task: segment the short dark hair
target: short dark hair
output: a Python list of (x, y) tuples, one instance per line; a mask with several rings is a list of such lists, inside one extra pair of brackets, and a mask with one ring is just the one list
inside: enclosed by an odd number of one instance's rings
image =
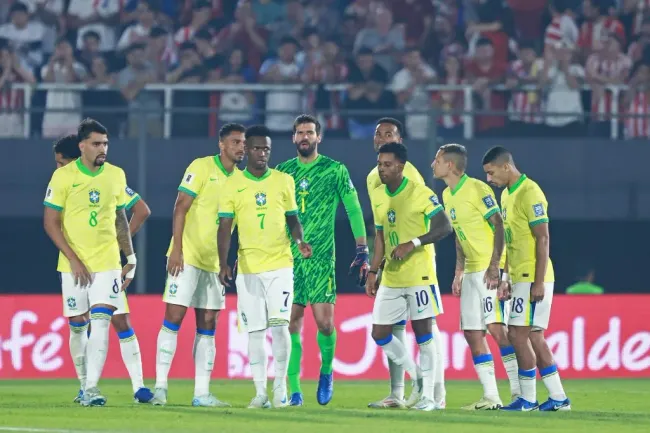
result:
[(443, 152), (443, 156), (446, 160), (448, 156), (451, 161), (453, 161), (457, 169), (462, 172), (465, 172), (467, 165), (467, 159), (468, 161), (467, 152), (465, 146), (458, 144), (446, 144), (441, 146), (439, 150)]
[(403, 163), (403, 164), (407, 162), (408, 158), (407, 148), (403, 144), (395, 142), (391, 142), (383, 145), (379, 148), (379, 153), (391, 153), (395, 155), (396, 159)]
[(377, 119), (376, 126), (377, 126), (384, 123), (390, 124), (395, 126), (401, 138), (403, 136), (404, 130), (403, 124), (398, 120), (394, 118), (388, 117), (383, 117), (378, 120)]
[(495, 146), (488, 150), (484, 156), (482, 162), (483, 166), (487, 164), (492, 163), (502, 164), (506, 162), (513, 162), (512, 154), (505, 147), (499, 146)]
[(98, 32), (97, 32), (93, 30), (89, 30), (84, 33), (82, 37), (82, 40), (85, 40), (89, 38), (94, 38), (98, 41), (102, 40), (101, 39), (101, 37)]
[(319, 135), (321, 134), (321, 124), (315, 116), (307, 114), (302, 114), (297, 117), (294, 121), (293, 128), (294, 135), (298, 126), (303, 124), (310, 123), (315, 123), (316, 134)]
[(262, 138), (270, 137), (271, 133), (270, 129), (263, 125), (254, 125), (249, 127), (245, 131), (245, 136), (246, 140), (253, 137), (264, 137)]
[(85, 118), (79, 125), (77, 131), (77, 141), (80, 142), (87, 139), (92, 133), (95, 133), (108, 135), (108, 131), (106, 127), (99, 122), (91, 118)]
[(53, 147), (54, 153), (61, 154), (64, 158), (69, 159), (76, 159), (80, 157), (81, 153), (79, 147), (79, 141), (76, 134), (71, 134), (60, 138), (54, 143)]
[(246, 132), (246, 128), (241, 124), (237, 123), (227, 123), (220, 128), (218, 135), (219, 135), (219, 139), (222, 140), (233, 132), (237, 132), (244, 133)]

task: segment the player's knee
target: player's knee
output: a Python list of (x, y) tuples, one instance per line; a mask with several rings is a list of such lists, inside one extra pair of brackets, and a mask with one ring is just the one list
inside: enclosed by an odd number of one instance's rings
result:
[(491, 336), (494, 338), (494, 339), (498, 346), (502, 347), (510, 345), (507, 329), (504, 324), (498, 323), (494, 323), (487, 326)]
[(202, 311), (196, 310), (196, 325), (197, 329), (205, 329), (212, 330), (216, 329), (216, 323), (219, 311), (217, 310), (200, 310)]
[(165, 321), (180, 326), (182, 322), (186, 312), (187, 308), (179, 305), (167, 304), (165, 312)]
[(331, 335), (334, 331), (334, 325), (333, 320), (325, 319), (327, 320), (322, 320), (317, 323), (317, 326), (320, 333), (326, 336), (327, 336)]
[(111, 322), (113, 327), (117, 333), (122, 333), (129, 330), (131, 328), (129, 319), (127, 314), (121, 314), (117, 315), (112, 315)]
[(512, 326), (509, 327), (507, 336), (509, 341), (512, 345), (527, 344), (528, 334), (527, 330), (521, 329), (518, 327)]
[(382, 346), (386, 344), (392, 340), (392, 333), (390, 332), (390, 328), (385, 329), (381, 327), (373, 326), (371, 335), (373, 339), (377, 344), (377, 345)]

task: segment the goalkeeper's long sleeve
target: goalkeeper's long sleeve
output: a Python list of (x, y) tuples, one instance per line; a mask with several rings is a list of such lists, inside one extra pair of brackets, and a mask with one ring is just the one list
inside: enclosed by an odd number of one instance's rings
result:
[(349, 219), (352, 231), (355, 238), (366, 237), (366, 230), (365, 223), (357, 192), (353, 191), (343, 197), (342, 201)]

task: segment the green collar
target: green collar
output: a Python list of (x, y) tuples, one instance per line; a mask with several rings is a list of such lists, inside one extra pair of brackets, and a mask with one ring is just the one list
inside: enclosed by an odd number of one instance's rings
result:
[(231, 176), (234, 172), (235, 171), (229, 173), (225, 168), (222, 163), (220, 159), (220, 155), (215, 155), (214, 157), (214, 161), (217, 166), (222, 172), (226, 177), (227, 177)]
[(298, 167), (303, 168), (307, 168), (311, 167), (317, 162), (321, 159), (321, 155), (319, 154), (314, 160), (308, 163), (304, 163), (299, 160), (301, 159), (297, 157), (297, 163)]
[(467, 174), (463, 174), (460, 179), (457, 185), (451, 190), (451, 194), (452, 196), (460, 190), (460, 189), (468, 178)]
[(250, 173), (247, 168), (243, 171), (244, 176), (249, 179), (258, 182), (263, 180), (267, 178), (271, 175), (271, 169), (267, 168), (266, 172), (260, 177), (257, 177)]
[(76, 165), (79, 170), (80, 171), (84, 174), (88, 176), (93, 177), (97, 176), (102, 173), (104, 169), (104, 165), (101, 165), (98, 170), (94, 172), (90, 170), (81, 162), (81, 158), (76, 159)]
[(406, 186), (408, 182), (408, 178), (404, 177), (402, 182), (395, 192), (393, 193), (390, 192), (387, 186), (385, 186), (385, 190), (387, 195), (390, 197), (394, 197), (400, 193)]
[(511, 194), (515, 192), (518, 188), (527, 178), (528, 177), (524, 174), (522, 174), (520, 178), (510, 187), (508, 189), (509, 194)]

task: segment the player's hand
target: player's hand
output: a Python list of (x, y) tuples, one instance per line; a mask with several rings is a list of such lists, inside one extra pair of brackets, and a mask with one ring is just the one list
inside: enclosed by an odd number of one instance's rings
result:
[(510, 282), (508, 281), (501, 281), (499, 284), (497, 291), (497, 296), (499, 300), (504, 301), (509, 300), (511, 297), (512, 288)]
[(304, 258), (310, 258), (312, 255), (312, 248), (310, 244), (303, 242), (301, 242), (298, 246), (299, 250)]
[(133, 278), (128, 276), (129, 272), (135, 271), (136, 264), (129, 264), (127, 263), (123, 268), (121, 275), (122, 279), (122, 283), (121, 290), (124, 291), (127, 289), (133, 279)]
[(369, 273), (366, 281), (365, 288), (366, 294), (370, 297), (375, 297), (378, 290), (378, 283), (377, 278), (375, 273)]
[(233, 280), (232, 272), (230, 267), (226, 265), (227, 266), (222, 266), (219, 273), (219, 280), (223, 286), (227, 287), (231, 287), (230, 281), (231, 283)]
[(456, 274), (452, 283), (452, 294), (455, 296), (459, 297), (461, 294), (463, 275), (461, 272), (460, 274)]
[(393, 251), (391, 255), (392, 258), (396, 260), (401, 260), (405, 258), (415, 247), (415, 245), (410, 241), (402, 244), (399, 244)]
[(347, 275), (356, 275), (357, 281), (357, 285), (360, 287), (365, 287), (366, 281), (368, 276), (369, 264), (369, 250), (367, 245), (357, 245), (355, 258), (350, 267), (349, 274)]
[(489, 290), (494, 290), (498, 289), (500, 280), (500, 275), (498, 265), (496, 266), (490, 265), (486, 271), (484, 275), (483, 281), (486, 285)]
[(168, 259), (167, 268), (167, 272), (173, 277), (177, 277), (184, 269), (184, 264), (182, 251), (173, 248)]
[(81, 260), (77, 258), (70, 260), (71, 272), (74, 279), (74, 284), (77, 285), (82, 289), (90, 286), (93, 280), (93, 277)]
[(545, 291), (544, 284), (542, 283), (533, 283), (531, 286), (530, 292), (530, 296), (531, 302), (539, 302), (543, 300), (544, 298)]

